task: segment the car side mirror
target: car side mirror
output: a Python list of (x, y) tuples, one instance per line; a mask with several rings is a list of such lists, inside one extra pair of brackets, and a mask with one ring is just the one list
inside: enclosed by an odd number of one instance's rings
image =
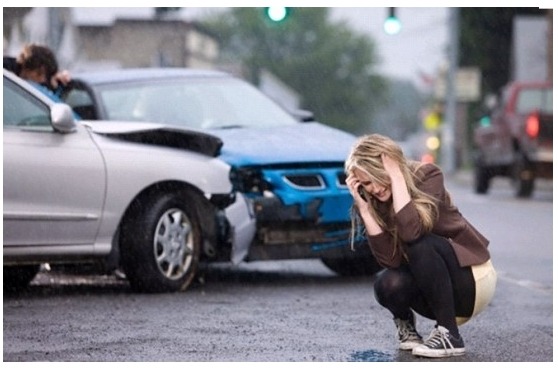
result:
[(67, 104), (59, 103), (55, 103), (52, 107), (50, 112), (51, 120), (54, 129), (62, 133), (70, 133), (76, 131), (76, 125), (73, 113), (71, 108)]
[(303, 122), (311, 122), (315, 120), (313, 112), (307, 110), (303, 110), (299, 109), (300, 110), (295, 110), (291, 111), (291, 115), (293, 115), (298, 121)]

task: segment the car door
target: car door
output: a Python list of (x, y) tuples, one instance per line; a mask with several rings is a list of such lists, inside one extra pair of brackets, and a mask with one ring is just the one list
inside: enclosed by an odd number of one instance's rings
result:
[(50, 107), (10, 79), (4, 77), (3, 92), (3, 229), (4, 247), (47, 246), (69, 246), (84, 245), (84, 250), (90, 250), (85, 246), (93, 244), (99, 227), (104, 199), (106, 183), (105, 168), (102, 156), (86, 129), (79, 124), (73, 133), (62, 133), (55, 131), (51, 124)]

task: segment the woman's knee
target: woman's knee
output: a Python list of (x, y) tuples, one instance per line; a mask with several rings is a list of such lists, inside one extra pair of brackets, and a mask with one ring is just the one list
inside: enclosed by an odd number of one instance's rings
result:
[(399, 270), (385, 269), (378, 274), (374, 283), (374, 293), (377, 301), (381, 304), (383, 303), (383, 300), (388, 299), (392, 297), (396, 294), (400, 293), (406, 289), (408, 285), (408, 275), (404, 272)]

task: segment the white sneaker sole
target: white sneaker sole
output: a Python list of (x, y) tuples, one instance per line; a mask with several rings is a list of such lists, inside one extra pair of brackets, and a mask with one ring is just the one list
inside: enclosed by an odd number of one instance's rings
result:
[(419, 346), (422, 345), (422, 342), (415, 341), (413, 342), (404, 342), (400, 343), (399, 348), (400, 350), (409, 351), (414, 349), (414, 348)]
[(439, 358), (456, 356), (460, 356), (465, 354), (465, 348), (455, 348), (447, 350), (443, 350), (424, 348), (420, 348), (424, 346), (419, 346), (413, 349), (412, 354), (416, 356), (428, 357)]

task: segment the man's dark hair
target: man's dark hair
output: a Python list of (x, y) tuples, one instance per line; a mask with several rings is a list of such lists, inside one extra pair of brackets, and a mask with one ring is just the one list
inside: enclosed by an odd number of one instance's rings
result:
[(5, 56), (3, 58), (3, 68), (12, 72), (16, 74), (17, 75), (19, 75), (19, 65), (18, 65), (15, 57)]
[(20, 69), (36, 70), (44, 67), (48, 80), (58, 71), (58, 64), (54, 53), (47, 47), (35, 44), (29, 44), (25, 46), (20, 54), (17, 58), (17, 63)]

